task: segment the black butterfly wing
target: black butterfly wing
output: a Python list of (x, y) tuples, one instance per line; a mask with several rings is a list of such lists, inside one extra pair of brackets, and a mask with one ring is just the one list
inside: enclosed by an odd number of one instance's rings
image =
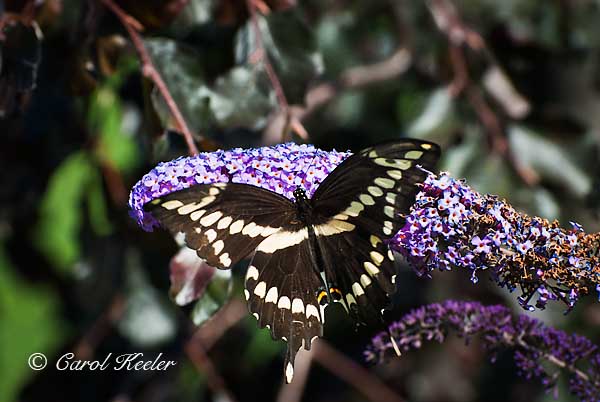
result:
[(439, 146), (431, 143), (417, 140), (402, 140), (368, 148), (350, 157), (337, 167), (318, 188), (311, 200), (314, 220), (322, 223), (314, 225), (327, 279), (330, 286), (340, 289), (342, 302), (353, 316), (363, 321), (387, 305), (388, 295), (394, 292), (393, 276), (394, 272), (393, 257), (384, 242), (393, 237), (404, 224), (404, 216), (413, 204), (420, 185), (428, 174), (420, 168), (432, 169), (440, 154)]
[(323, 288), (320, 276), (316, 273), (307, 228), (298, 224), (270, 236), (257, 246), (256, 253), (249, 266), (246, 277), (245, 292), (249, 309), (257, 319), (260, 327), (268, 327), (274, 339), (283, 339), (288, 345), (284, 366), (285, 379), (289, 384), (293, 376), (295, 356), (301, 347), (309, 350), (315, 337), (322, 336), (324, 316), (317, 299), (318, 290)]
[(329, 226), (334, 225), (338, 227), (339, 223), (329, 221), (326, 225), (315, 225), (315, 232), (331, 294), (334, 300), (342, 304), (351, 317), (358, 322), (367, 323), (378, 320), (381, 315), (381, 310), (389, 303), (389, 295), (395, 291), (395, 279), (394, 256), (382, 239), (359, 228), (332, 235)]
[(278, 231), (295, 217), (296, 209), (293, 203), (279, 194), (254, 186), (236, 183), (215, 183), (198, 185), (166, 195), (150, 202), (145, 207), (162, 225), (174, 234), (184, 233), (186, 245), (194, 250), (211, 265), (221, 268), (228, 268), (251, 253), (265, 238)]
[(298, 220), (296, 208), (291, 201), (273, 192), (245, 184), (219, 183), (210, 185), (199, 185), (167, 195), (151, 202), (146, 208), (161, 224), (175, 234), (184, 233), (186, 243), (211, 265), (227, 268), (257, 249), (248, 269), (246, 278), (245, 293), (249, 310), (259, 321), (260, 327), (268, 327), (274, 339), (282, 339), (288, 343), (285, 365), (285, 381), (291, 381), (295, 356), (300, 347), (309, 348), (314, 337), (323, 335), (323, 316), (316, 299), (316, 293), (322, 286), (321, 279), (315, 271), (315, 261), (308, 237), (307, 227)]

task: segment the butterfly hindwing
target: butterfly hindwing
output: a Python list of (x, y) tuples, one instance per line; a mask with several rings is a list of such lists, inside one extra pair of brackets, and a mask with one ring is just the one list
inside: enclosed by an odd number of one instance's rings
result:
[(393, 255), (381, 238), (364, 233), (360, 228), (355, 232), (330, 235), (325, 231), (316, 226), (316, 237), (328, 283), (330, 287), (339, 291), (339, 298), (333, 300), (341, 303), (354, 320), (364, 323), (370, 322), (381, 315), (381, 310), (389, 304), (389, 296), (395, 292), (395, 271)]
[(260, 327), (268, 327), (274, 339), (282, 339), (288, 343), (284, 367), (286, 381), (290, 382), (293, 375), (295, 355), (301, 347), (309, 350), (315, 337), (322, 336), (324, 316), (317, 299), (317, 290), (322, 288), (321, 280), (314, 268), (311, 245), (309, 241), (307, 227), (297, 225), (287, 230), (283, 230), (272, 235), (259, 244), (247, 272), (245, 286), (245, 293), (250, 311), (257, 319)]
[(197, 252), (200, 257), (205, 259), (209, 265), (221, 268), (228, 268), (249, 254), (266, 238), (277, 231), (297, 214), (294, 204), (286, 198), (268, 190), (248, 185), (235, 183), (216, 183), (198, 185), (166, 195), (146, 205), (146, 209), (165, 227), (175, 234), (184, 233), (186, 244)]

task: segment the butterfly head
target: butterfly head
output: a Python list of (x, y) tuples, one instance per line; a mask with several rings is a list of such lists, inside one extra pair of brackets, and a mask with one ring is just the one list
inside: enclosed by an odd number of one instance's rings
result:
[(305, 191), (301, 187), (297, 187), (293, 192), (294, 197), (296, 201), (296, 202), (307, 201), (308, 199)]

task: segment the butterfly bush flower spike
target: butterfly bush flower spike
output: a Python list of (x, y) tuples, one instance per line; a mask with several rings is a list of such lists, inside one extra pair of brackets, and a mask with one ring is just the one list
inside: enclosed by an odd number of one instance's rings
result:
[(143, 205), (152, 200), (173, 192), (198, 184), (209, 184), (221, 182), (229, 182), (249, 184), (275, 192), (293, 200), (293, 190), (300, 185), (310, 198), (318, 186), (332, 170), (352, 153), (347, 152), (327, 151), (320, 150), (311, 145), (288, 143), (274, 146), (248, 149), (237, 148), (206, 153), (186, 158), (182, 157), (168, 162), (160, 163), (140, 180), (131, 191), (129, 202), (132, 216), (144, 230), (150, 231), (159, 224), (150, 214), (143, 210)]
[(575, 334), (571, 335), (548, 326), (537, 320), (526, 315), (513, 316), (508, 308), (499, 305), (485, 306), (475, 302), (447, 301), (440, 304), (430, 304), (414, 310), (390, 325), (387, 332), (383, 332), (374, 337), (364, 353), (366, 360), (373, 363), (383, 361), (404, 351), (420, 348), (424, 342), (435, 340), (441, 343), (453, 332), (468, 341), (476, 335), (480, 338), (484, 347), (491, 355), (494, 361), (497, 353), (507, 349), (513, 350), (515, 363), (519, 374), (528, 380), (534, 378), (540, 379), (547, 391), (552, 392), (557, 396), (556, 382), (562, 373), (569, 377), (569, 390), (583, 401), (590, 402), (600, 400), (600, 354), (597, 347), (586, 338)]
[(526, 309), (544, 308), (548, 300), (563, 300), (571, 309), (581, 296), (600, 288), (600, 261), (597, 250), (600, 244), (600, 234), (586, 234), (580, 225), (572, 222), (570, 231), (560, 228), (558, 223), (520, 213), (504, 201), (489, 195), (480, 195), (462, 181), (454, 179), (445, 172), (438, 177), (432, 173), (427, 177), (403, 228), (397, 233), (390, 246), (405, 256), (419, 275), (427, 275), (435, 269), (449, 270), (456, 267), (470, 270), (471, 280), (476, 284), (480, 271), (489, 270), (493, 279), (502, 287), (507, 287), (511, 292), (519, 287), (522, 293), (518, 301)]

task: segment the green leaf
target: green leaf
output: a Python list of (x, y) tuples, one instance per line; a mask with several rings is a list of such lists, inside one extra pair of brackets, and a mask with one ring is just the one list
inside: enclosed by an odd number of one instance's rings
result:
[[(237, 66), (216, 79), (211, 86), (204, 79), (204, 74), (200, 68), (202, 57), (190, 48), (167, 39), (158, 38), (145, 41), (146, 45), (158, 70), (161, 74), (192, 132), (206, 134), (217, 128), (248, 127), (260, 129), (266, 124), (268, 114), (275, 104), (268, 86), (259, 83), (260, 70), (252, 66)], [(155, 90), (152, 95), (153, 106), (164, 125), (172, 129), (176, 129), (171, 122), (171, 114), (162, 96)]]
[[(121, 105), (120, 99), (117, 95), (114, 87), (120, 85), (120, 80), (115, 80), (115, 82), (109, 82), (97, 89), (91, 98), (88, 114), (88, 125), (91, 131), (99, 136), (99, 141), (96, 147), (96, 151), (101, 160), (120, 171), (125, 172), (131, 172), (138, 164), (140, 157), (136, 144), (133, 138), (135, 128), (133, 127), (126, 131), (124, 128), (125, 114)], [(135, 113), (131, 111), (128, 113)]]
[(267, 329), (261, 329), (257, 328), (256, 319), (249, 319), (248, 321), (251, 333), (251, 337), (246, 350), (242, 359), (243, 361), (250, 362), (256, 365), (264, 364), (269, 362), (281, 352), (285, 343), (273, 341), (272, 337)]
[(544, 179), (559, 185), (566, 189), (579, 198), (583, 198), (590, 192), (592, 185), (591, 177), (579, 166), (573, 158), (573, 154), (564, 146), (559, 146), (535, 132), (520, 125), (512, 125), (508, 130), (511, 149), (516, 160), (523, 165), (533, 169)]
[[(312, 29), (310, 29), (302, 17), (298, 8), (294, 7), (282, 12), (274, 12), (265, 17), (259, 16), (258, 21), (263, 45), (282, 85), (289, 103), (302, 104), (308, 85), (323, 72), (323, 61), (321, 55), (318, 51), (315, 37)], [(250, 20), (240, 30), (236, 39), (236, 59), (239, 64), (247, 63), (251, 56), (257, 54), (259, 47), (252, 20)], [(261, 70), (264, 80), (267, 80), (263, 65), (256, 66)]]
[(408, 136), (418, 138), (433, 140), (439, 142), (450, 135), (458, 126), (454, 103), (447, 87), (443, 87), (433, 91), (417, 118), (414, 119), (407, 129)]
[(3, 401), (9, 401), (16, 400), (17, 393), (36, 373), (27, 366), (28, 357), (33, 353), (44, 353), (50, 361), (69, 331), (60, 317), (60, 301), (56, 294), (49, 289), (41, 285), (29, 285), (13, 274), (14, 270), (9, 261), (4, 249), (4, 245), (0, 241), (0, 319), (3, 323), (0, 327), (0, 343), (3, 347), (0, 356), (0, 388)]
[(34, 233), (34, 243), (41, 252), (52, 262), (54, 266), (65, 271), (71, 267), (79, 258), (81, 252), (80, 248), (79, 235), (82, 223), (82, 202), (90, 185), (97, 174), (94, 166), (87, 153), (79, 151), (68, 157), (54, 172), (50, 178), (47, 190), (41, 202), (40, 211), (40, 219)]

